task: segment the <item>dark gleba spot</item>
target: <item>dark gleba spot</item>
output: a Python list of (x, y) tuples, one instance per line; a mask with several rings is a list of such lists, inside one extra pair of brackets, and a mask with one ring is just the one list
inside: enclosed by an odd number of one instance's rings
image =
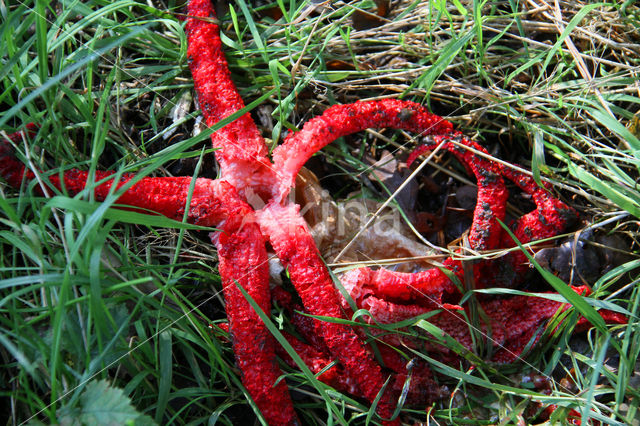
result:
[(578, 218), (578, 217), (573, 209), (566, 207), (568, 208), (557, 208), (556, 206), (555, 210), (557, 214), (565, 223), (565, 227), (570, 227), (574, 225)]
[(482, 178), (482, 179), (480, 183), (485, 186), (492, 183), (496, 182), (498, 178), (497, 174), (485, 168), (480, 167), (479, 169), (478, 167), (478, 173)]
[(409, 120), (413, 117), (414, 113), (415, 112), (407, 108), (402, 108), (398, 113), (397, 118), (401, 121), (405, 122)]
[(482, 228), (478, 226), (476, 226), (475, 229), (477, 235), (484, 240), (488, 239), (490, 237), (490, 233), (489, 229), (485, 228)]
[[(464, 148), (458, 145), (453, 145), (448, 149), (452, 152), (456, 152), (464, 155), (465, 154), (467, 150)], [(455, 140), (455, 138), (449, 140)]]
[(541, 224), (545, 226), (547, 226), (549, 224), (546, 218), (543, 214), (539, 213), (538, 215), (538, 219)]
[(523, 231), (526, 236), (530, 239), (533, 237), (533, 233), (532, 231), (529, 227), (525, 227)]

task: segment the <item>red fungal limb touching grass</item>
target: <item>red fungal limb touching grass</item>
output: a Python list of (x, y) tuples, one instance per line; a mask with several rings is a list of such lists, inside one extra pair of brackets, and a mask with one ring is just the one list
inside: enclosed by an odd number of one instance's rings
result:
[(408, 166), (421, 154), (427, 150), (435, 148), (439, 143), (444, 143), (444, 148), (451, 152), (476, 178), (478, 190), (476, 206), (474, 211), (473, 222), (469, 234), (469, 242), (472, 250), (488, 250), (497, 248), (501, 241), (501, 226), (498, 221), (504, 221), (508, 194), (501, 176), (501, 170), (498, 164), (478, 155), (466, 147), (488, 154), (485, 149), (475, 142), (468, 139), (458, 132), (442, 135), (436, 135), (433, 139), (433, 143), (418, 147), (411, 155), (407, 161)]
[[(188, 53), (189, 63), (199, 103), (207, 125), (211, 126), (241, 110), (245, 105), (230, 77), (230, 72), (223, 52), (216, 15), (210, 0), (191, 0), (188, 4), (188, 18), (186, 28), (188, 39)], [(273, 179), (271, 163), (267, 158), (267, 146), (248, 112), (211, 135), (213, 147), (217, 148), (216, 157), (221, 167), (222, 176), (229, 180), (242, 195), (246, 188), (251, 188), (260, 194), (269, 193)]]
[[(297, 424), (298, 421), (288, 394), (286, 383), (279, 379), (281, 372), (275, 362), (275, 341), (257, 314), (242, 294), (237, 286), (243, 287), (264, 312), (270, 312), (269, 277), (267, 255), (263, 238), (256, 223), (242, 224), (239, 219), (234, 233), (228, 233), (225, 227), (219, 235), (218, 253), (220, 258), (219, 269), (222, 280), (227, 313), (236, 361), (242, 373), (242, 381), (269, 424)], [(237, 220), (243, 216), (236, 216)]]
[[(298, 212), (298, 206), (293, 204), (281, 205), (277, 203), (270, 203), (262, 210), (257, 212), (259, 222), (263, 233), (269, 236), (269, 240), (279, 258), (287, 268), (292, 281), (306, 309), (313, 315), (342, 318), (339, 296), (329, 273), (319, 254), (305, 221)], [(373, 402), (384, 385), (384, 379), (380, 368), (353, 330), (342, 324), (325, 321), (315, 321), (317, 334), (322, 338), (332, 355), (339, 359), (344, 368), (345, 373), (357, 384), (366, 399)], [(382, 418), (390, 418), (394, 410), (394, 405), (387, 391), (378, 404), (378, 411)]]
[[(537, 341), (541, 336), (542, 326), (558, 312), (571, 308), (570, 304), (550, 300), (543, 297), (523, 296), (504, 297), (480, 302), (480, 307), (489, 320), (489, 324), (483, 324), (481, 331), (484, 336), (492, 338), (487, 343), (494, 347), (494, 353), (490, 360), (497, 363), (507, 363), (516, 361), (522, 354), (523, 350)], [(356, 305), (368, 310), (376, 321), (382, 324), (391, 324), (407, 320), (428, 313), (436, 313), (426, 320), (457, 341), (466, 349), (473, 352), (474, 344), (470, 329), (461, 307), (442, 304), (441, 309), (435, 310), (415, 305), (404, 305), (386, 301), (374, 296), (369, 296)], [(427, 350), (430, 356), (442, 359), (453, 365), (458, 360), (449, 349), (437, 344), (425, 344), (424, 340), (413, 340), (389, 335), (378, 337), (394, 346), (401, 345)], [(599, 314), (609, 323), (618, 324), (626, 323), (626, 319), (623, 315), (602, 309)], [(579, 294), (588, 294), (588, 288), (571, 286), (572, 290)], [(583, 318), (579, 318), (577, 326), (582, 329), (590, 324)]]
[[(188, 36), (188, 49), (189, 63), (200, 106), (209, 126), (213, 126), (219, 121), (241, 110), (245, 105), (230, 77), (230, 72), (224, 55), (215, 13), (210, 0), (193, 0), (188, 3), (188, 18), (186, 29)], [(257, 159), (266, 159), (267, 150), (264, 141), (249, 114), (246, 113), (211, 136), (214, 148), (220, 148), (216, 155), (219, 162), (225, 167), (233, 167), (237, 161), (253, 162)]]
[[(34, 135), (37, 128), (34, 123), (29, 123), (26, 127), (25, 131), (18, 131), (7, 135), (8, 140), (4, 140), (0, 135), (0, 174), (11, 186), (18, 188), (22, 181), (25, 169), (24, 164), (15, 157), (13, 148), (10, 142), (17, 143), (22, 142), (24, 139)], [(32, 174), (28, 179), (34, 178)]]
[[(286, 384), (278, 379), (281, 374), (275, 359), (275, 341), (237, 286), (242, 286), (264, 312), (269, 312), (270, 308), (268, 263), (264, 240), (256, 223), (251, 221), (252, 209), (241, 199), (232, 185), (224, 181), (201, 178), (196, 180), (187, 214), (188, 221), (195, 224), (220, 228), (214, 239), (218, 251), (220, 271), (236, 361), (242, 372), (243, 383), (267, 420), (272, 424), (291, 424), (296, 422), (296, 416), (288, 396)], [(150, 210), (176, 220), (182, 220), (192, 178), (177, 177), (173, 178), (143, 178), (119, 196), (115, 203)], [(33, 172), (25, 170), (24, 165), (15, 159), (7, 142), (0, 142), (0, 173), (16, 187), (24, 179), (30, 180), (34, 178)], [(56, 189), (74, 195), (84, 190), (87, 184), (88, 173), (74, 169), (65, 172), (62, 181), (58, 174), (50, 176), (49, 180)], [(102, 201), (112, 192), (113, 172), (96, 172), (95, 181), (106, 181), (94, 187), (92, 191), (98, 201)], [(118, 183), (119, 188), (132, 179), (134, 175), (123, 175)]]
[[(287, 332), (282, 332), (283, 335), (291, 346), (300, 357), (313, 374), (318, 375), (317, 379), (344, 393), (359, 394), (359, 389), (350, 384), (347, 376), (344, 372), (341, 366), (335, 364), (333, 360), (325, 353), (304, 342)], [(282, 347), (278, 345), (276, 351), (279, 357), (292, 368), (298, 368), (296, 363)], [(329, 366), (333, 363), (335, 365)]]
[(451, 132), (453, 128), (451, 123), (436, 115), (431, 113), (420, 105), (412, 102), (389, 99), (377, 101), (359, 102), (351, 104), (333, 106), (326, 110), (323, 114), (308, 121), (301, 130), (286, 137), (283, 144), (275, 149), (273, 155), (273, 160), (281, 181), (280, 196), (284, 198), (295, 182), (295, 178), (302, 167), (312, 155), (328, 144), (340, 137), (370, 128), (389, 128), (402, 129), (420, 133), (424, 135), (435, 134), (446, 134)]
[[(503, 178), (508, 179), (533, 198), (537, 208), (510, 225), (523, 244), (563, 233), (577, 213), (524, 173), (493, 161), (482, 147), (453, 129), (452, 124), (415, 103), (389, 99), (333, 106), (305, 124), (300, 131), (288, 135), (269, 160), (266, 145), (248, 112), (211, 135), (221, 169), (221, 179), (161, 178), (98, 172), (90, 178), (87, 172), (73, 169), (42, 180), (53, 189), (73, 195), (90, 191), (99, 202), (116, 193), (118, 207), (147, 209), (167, 217), (221, 230), (211, 237), (217, 249), (232, 345), (245, 387), (269, 425), (300, 424), (276, 359), (276, 351), (285, 362), (294, 366), (240, 290), (241, 286), (265, 313), (270, 313), (271, 299), (266, 242), (270, 243), (286, 269), (307, 314), (336, 320), (310, 319), (289, 309), (293, 325), (307, 342), (285, 332), (285, 337), (313, 372), (328, 384), (372, 403), (379, 396), (377, 412), (386, 424), (400, 424), (399, 419), (391, 420), (398, 401), (425, 405), (443, 395), (425, 361), (408, 361), (401, 349), (425, 350), (432, 356), (457, 366), (461, 359), (442, 345), (374, 329), (366, 337), (363, 328), (339, 323), (351, 314), (349, 304), (338, 291), (297, 206), (286, 198), (301, 167), (313, 154), (337, 138), (372, 127), (404, 129), (429, 138), (429, 144), (418, 148), (409, 160), (438, 145), (452, 153), (477, 180), (478, 198), (468, 239), (470, 250), (478, 252), (514, 246), (513, 242), (499, 224), (504, 220), (508, 194)], [(464, 349), (473, 350), (473, 340), (465, 316), (470, 308), (461, 302), (462, 290), (452, 281), (465, 281), (464, 267), (456, 254), (437, 267), (411, 274), (365, 268), (351, 270), (342, 277), (342, 283), (358, 308), (366, 308), (378, 323), (389, 324), (430, 313), (429, 322), (459, 342)], [(224, 55), (215, 14), (209, 0), (190, 0), (188, 8), (187, 34), (189, 62), (198, 99), (207, 125), (213, 126), (244, 108), (244, 103), (232, 81)], [(571, 306), (539, 297), (485, 297), (477, 302), (489, 321), (478, 331), (489, 333), (496, 348), (491, 362), (511, 362), (539, 338), (538, 330), (557, 313)], [(492, 287), (503, 284), (500, 268), (510, 267), (513, 275), (522, 275), (528, 267), (524, 254), (517, 252), (508, 256), (506, 262), (478, 261), (473, 267), (473, 284), (477, 287)], [(10, 141), (1, 140), (0, 145), (0, 174), (14, 188), (35, 178), (35, 174), (15, 158)], [(272, 295), (279, 305), (289, 305), (292, 297), (280, 287)], [(608, 323), (625, 323), (624, 316), (603, 310), (599, 312)], [(251, 208), (246, 199), (253, 193), (265, 198), (263, 208)], [(8, 135), (11, 142), (18, 143), (25, 137), (23, 133)], [(377, 341), (376, 352), (366, 342), (372, 335)], [(579, 319), (578, 326), (587, 326), (585, 319)], [(579, 293), (586, 293), (584, 288), (572, 288)]]
[[(151, 210), (175, 220), (182, 220), (192, 179), (187, 177), (141, 178), (118, 197), (114, 203)], [(187, 216), (190, 223), (206, 226), (215, 226), (230, 216), (247, 212), (248, 206), (240, 199), (235, 190), (229, 183), (199, 177), (195, 183)], [(0, 173), (12, 186), (19, 187), (22, 180), (32, 181), (36, 174), (15, 158), (12, 147), (5, 141), (0, 141)], [(65, 191), (73, 196), (85, 190), (88, 184), (88, 172), (76, 169), (72, 169), (64, 172), (62, 180), (57, 173), (48, 177), (48, 182), (59, 191)], [(114, 172), (96, 171), (93, 182), (104, 182), (93, 185), (92, 192), (98, 201), (104, 201), (108, 195), (115, 192), (135, 177), (131, 174), (121, 175), (116, 188), (112, 188)], [(37, 188), (38, 193), (43, 193), (43, 189)]]

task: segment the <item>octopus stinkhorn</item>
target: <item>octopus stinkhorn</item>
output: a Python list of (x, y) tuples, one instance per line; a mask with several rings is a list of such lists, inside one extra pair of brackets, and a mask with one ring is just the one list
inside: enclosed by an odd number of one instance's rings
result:
[[(276, 362), (277, 354), (293, 366), (292, 360), (281, 349), (239, 288), (243, 288), (264, 312), (270, 312), (271, 297), (266, 246), (268, 241), (286, 268), (303, 305), (297, 306), (279, 292), (303, 341), (289, 333), (284, 336), (313, 372), (335, 388), (377, 403), (377, 413), (384, 422), (397, 425), (400, 420), (392, 418), (408, 375), (412, 376), (411, 385), (404, 393), (407, 403), (424, 403), (440, 396), (426, 362), (406, 363), (392, 347), (413, 344), (393, 335), (380, 336), (376, 359), (360, 331), (339, 321), (324, 321), (299, 314), (304, 312), (317, 317), (344, 318), (351, 306), (342, 298), (298, 208), (287, 196), (301, 167), (316, 152), (339, 137), (368, 128), (396, 128), (430, 136), (430, 144), (418, 148), (412, 158), (437, 145), (449, 151), (477, 178), (478, 196), (468, 240), (471, 249), (477, 251), (515, 246), (502, 227), (507, 196), (504, 177), (532, 196), (537, 208), (516, 221), (511, 228), (519, 241), (528, 242), (562, 233), (575, 212), (528, 176), (483, 157), (486, 150), (460, 133), (447, 121), (413, 102), (390, 99), (333, 106), (287, 137), (269, 159), (267, 147), (248, 112), (211, 135), (221, 169), (220, 180), (148, 177), (131, 182), (133, 175), (120, 176), (116, 182), (111, 173), (97, 172), (94, 196), (100, 201), (123, 186), (117, 204), (148, 209), (179, 221), (186, 215), (188, 222), (220, 229), (211, 237), (218, 251), (230, 333), (243, 383), (269, 425), (299, 424), (285, 381), (278, 380), (282, 373)], [(392, 323), (432, 312), (429, 321), (470, 350), (473, 342), (460, 300), (461, 290), (454, 282), (465, 280), (465, 266), (452, 256), (439, 267), (413, 274), (363, 268), (350, 271), (341, 279), (357, 308), (365, 308), (378, 323)], [(245, 107), (231, 79), (210, 0), (190, 0), (188, 7), (188, 58), (198, 98), (206, 123), (211, 126)], [(518, 296), (496, 300), (489, 297), (479, 300), (498, 350), (492, 355), (495, 362), (513, 361), (535, 337), (540, 325), (560, 310), (568, 309), (570, 305), (541, 298)], [(499, 265), (481, 261), (472, 266), (474, 285), (487, 288), (496, 285), (496, 267), (509, 268), (516, 276), (528, 267), (523, 253), (515, 252)], [(35, 176), (15, 157), (9, 140), (0, 142), (0, 174), (15, 188)], [(85, 189), (88, 173), (71, 169), (62, 176), (49, 176), (50, 184), (73, 195)], [(450, 356), (447, 349), (435, 343), (419, 349), (439, 353), (444, 361)], [(253, 209), (247, 201), (248, 194), (257, 194), (265, 200), (264, 207)], [(600, 311), (605, 320), (624, 323), (625, 318), (615, 313)], [(9, 139), (18, 140), (23, 133), (15, 133)], [(586, 288), (573, 288), (576, 292), (586, 294)], [(188, 206), (189, 187), (194, 186)]]

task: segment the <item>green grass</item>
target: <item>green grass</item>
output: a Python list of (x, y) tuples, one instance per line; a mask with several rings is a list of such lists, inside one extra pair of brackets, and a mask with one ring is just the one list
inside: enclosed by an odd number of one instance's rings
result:
[[(238, 424), (255, 420), (225, 335), (209, 327), (225, 318), (215, 252), (204, 231), (172, 221), (115, 209), (94, 201), (89, 191), (74, 198), (50, 190), (47, 197), (38, 196), (34, 188), (63, 169), (112, 170), (150, 175), (193, 174), (215, 177), (205, 133), (194, 134), (196, 111), (186, 55), (186, 40), (180, 2), (27, 0), (1, 3), (0, 129), (9, 133), (31, 121), (41, 125), (36, 137), (18, 145), (21, 159), (44, 172), (18, 190), (2, 185), (0, 201), (0, 401), (8, 422), (90, 422), (102, 408), (101, 422)], [(560, 1), (563, 23), (553, 24), (554, 10), (531, 10), (532, 1), (402, 1), (395, 3), (384, 27), (358, 31), (351, 22), (358, 9), (372, 10), (374, 2), (334, 2), (307, 15), (300, 0), (279, 0), (273, 3), (284, 15), (276, 21), (260, 15), (251, 1), (237, 0), (222, 17), (225, 48), (234, 80), (247, 104), (259, 100), (255, 108), (268, 117), (262, 122), (263, 134), (275, 143), (332, 104), (394, 96), (423, 103), (508, 161), (524, 164), (538, 179), (551, 179), (560, 195), (583, 214), (580, 228), (602, 222), (598, 232), (623, 238), (629, 261), (600, 276), (593, 284), (596, 298), (631, 312), (629, 326), (592, 328), (580, 342), (571, 341), (573, 315), (519, 365), (489, 365), (473, 354), (462, 355), (476, 362), (476, 369), (447, 367), (423, 352), (410, 355), (425, 358), (453, 394), (428, 412), (440, 424), (513, 424), (533, 418), (543, 405), (556, 404), (607, 424), (632, 424), (639, 416), (636, 360), (640, 351), (638, 269), (640, 210), (639, 172), (640, 168), (640, 9), (631, 1), (588, 5)], [(298, 413), (305, 424), (328, 424), (330, 414), (357, 424), (365, 423), (371, 411), (363, 402), (324, 388), (305, 374), (283, 367), (291, 387), (296, 389)], [(402, 132), (368, 133), (357, 139), (344, 139), (325, 149), (320, 157), (347, 187), (360, 187), (365, 153), (386, 148), (404, 152), (413, 141)], [(521, 379), (528, 374), (552, 376), (549, 394), (543, 394)], [(415, 319), (408, 333), (431, 332), (426, 318)], [(405, 408), (405, 420), (425, 421), (424, 409)], [(550, 420), (563, 423), (570, 411), (558, 408)], [(286, 320), (276, 312), (273, 325)], [(179, 104), (187, 111), (173, 117)], [(456, 351), (456, 342), (444, 341)]]

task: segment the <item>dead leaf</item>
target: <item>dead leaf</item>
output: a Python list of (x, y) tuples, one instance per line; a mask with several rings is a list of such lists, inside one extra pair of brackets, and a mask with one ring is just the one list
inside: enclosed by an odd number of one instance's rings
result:
[(355, 10), (352, 16), (352, 22), (355, 29), (359, 31), (374, 28), (382, 25), (389, 21), (384, 18), (388, 15), (390, 6), (390, 0), (375, 0), (377, 8), (375, 14), (370, 12), (359, 9)]

